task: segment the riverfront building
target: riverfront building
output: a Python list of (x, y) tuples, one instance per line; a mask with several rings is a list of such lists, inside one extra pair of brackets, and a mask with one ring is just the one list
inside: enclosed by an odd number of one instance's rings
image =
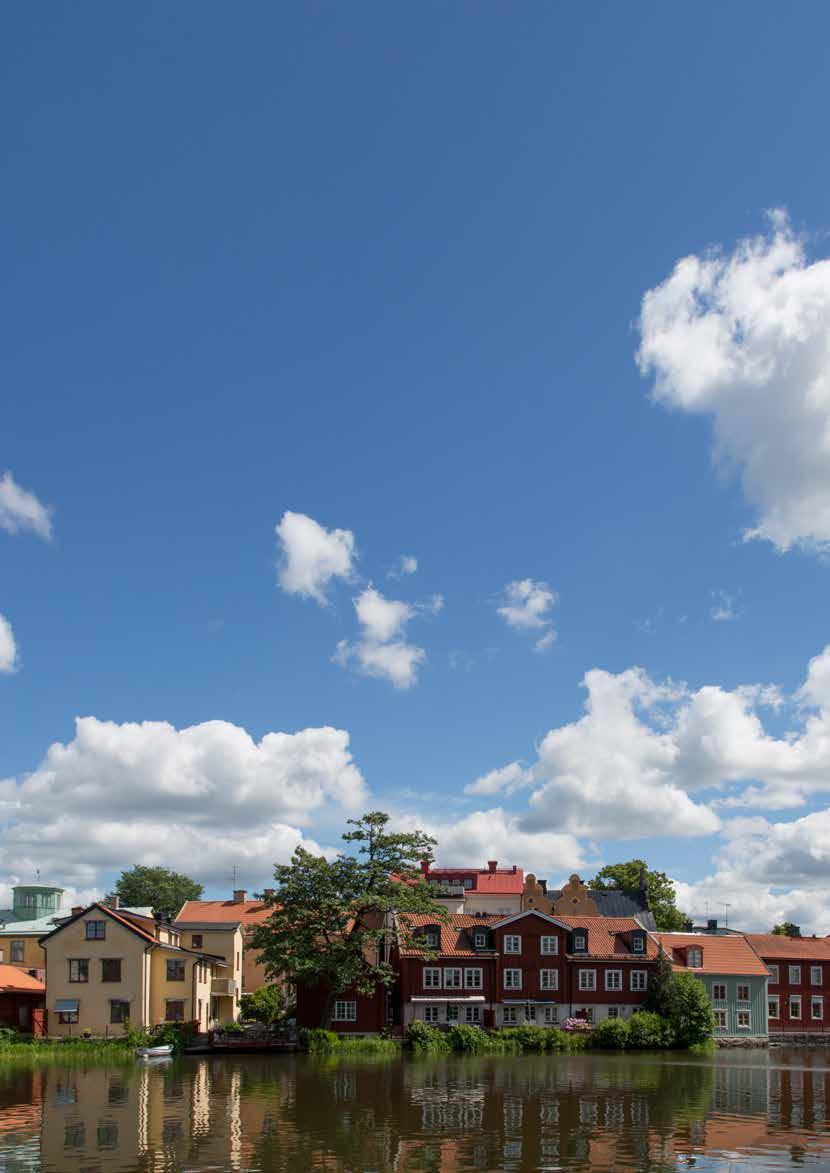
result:
[(746, 1038), (766, 1038), (768, 1034), (767, 1002), (769, 970), (743, 934), (719, 930), (714, 922), (711, 930), (686, 933), (662, 932), (655, 935), (662, 949), (669, 958), (675, 971), (692, 973), (701, 981), (711, 1001), (715, 1017), (715, 1037)]
[(746, 939), (769, 969), (768, 1008), (768, 1021), (770, 1034), (824, 1034), (830, 1030), (830, 939), (816, 937), (784, 936), (773, 934), (745, 934)]

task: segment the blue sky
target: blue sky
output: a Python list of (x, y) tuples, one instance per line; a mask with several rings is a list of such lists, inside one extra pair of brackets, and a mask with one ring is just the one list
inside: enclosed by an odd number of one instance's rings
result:
[[(347, 815), (376, 804), (435, 830), (445, 858), (519, 862), (552, 879), (638, 854), (675, 875), (689, 908), (729, 899), (736, 916), (821, 921), (830, 874), (822, 672), (826, 624), (830, 490), (822, 427), (828, 422), (828, 152), (822, 147), (830, 16), (817, 6), (786, 16), (771, 5), (702, 9), (424, 4), (253, 6), (238, 14), (214, 4), (8, 12), (3, 41), (3, 412), (0, 505), (0, 780), (0, 888), (40, 870), (83, 892), (100, 891), (119, 867), (140, 860), (179, 864), (223, 892), (235, 863), (252, 889), (301, 837), (329, 848)], [(340, 556), (342, 571), (321, 582), (319, 558), (275, 533), (286, 512), (315, 521), (323, 557)], [(541, 611), (505, 617), (509, 584), (527, 582)], [(285, 585), (293, 557), (318, 597)], [(416, 572), (391, 577), (403, 555), (417, 559)], [(362, 625), (353, 600), (378, 603)], [(578, 726), (590, 694), (596, 721)]]

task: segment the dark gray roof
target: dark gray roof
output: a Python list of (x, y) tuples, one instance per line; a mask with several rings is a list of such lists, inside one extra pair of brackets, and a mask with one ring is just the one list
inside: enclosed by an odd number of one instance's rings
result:
[[(596, 904), (599, 915), (609, 917), (638, 917), (645, 929), (656, 930), (656, 925), (653, 912), (648, 908), (646, 894), (640, 891), (634, 892), (612, 889), (592, 889), (587, 893)], [(561, 890), (547, 890), (547, 898), (554, 902), (562, 896)]]

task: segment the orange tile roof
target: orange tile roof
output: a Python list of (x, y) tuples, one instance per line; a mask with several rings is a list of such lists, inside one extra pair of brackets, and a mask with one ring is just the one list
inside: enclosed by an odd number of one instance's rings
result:
[(236, 903), (232, 900), (216, 901), (192, 900), (185, 903), (175, 919), (174, 924), (183, 923), (209, 923), (222, 924), (241, 923), (247, 925), (259, 924), (268, 919), (273, 911), (272, 907), (256, 900), (248, 900)]
[[(622, 936), (643, 928), (635, 918), (591, 917), (573, 917), (556, 915), (553, 919), (571, 929), (585, 928), (588, 933), (588, 956), (595, 958), (616, 958), (633, 956), (639, 959), (647, 958), (653, 960), (658, 956), (658, 946), (650, 935), (646, 933), (646, 953), (634, 953)], [(582, 957), (587, 955), (578, 953), (569, 956)]]
[(742, 934), (718, 934), (658, 932), (656, 936), (671, 959), (675, 970), (684, 971), (688, 968), (675, 951), (693, 946), (702, 949), (703, 965), (689, 970), (689, 972), (722, 975), (753, 975), (766, 976), (768, 971), (764, 963)]
[(517, 867), (498, 869), (492, 872), (487, 868), (480, 869), (470, 868), (452, 868), (432, 865), (428, 873), (423, 874), (425, 879), (439, 879), (444, 878), (460, 880), (466, 878), (473, 879), (474, 887), (466, 890), (467, 893), (479, 893), (496, 895), (521, 894), (524, 888), (524, 870)]
[(826, 938), (792, 938), (774, 934), (748, 933), (744, 935), (751, 946), (763, 959), (770, 958), (816, 960), (830, 961), (830, 941)]
[[(398, 922), (404, 932), (436, 924), (440, 929), (440, 947), (439, 951), (441, 956), (481, 956), (482, 950), (474, 950), (467, 930), (477, 927), (488, 928), (505, 918), (499, 915), (476, 916), (471, 914), (451, 914), (447, 920), (441, 920), (437, 917), (429, 914), (398, 914)], [(404, 944), (401, 950), (401, 956), (421, 956), (418, 949)]]
[(11, 965), (0, 963), (0, 992), (45, 993), (45, 983), (29, 975), (26, 971)]

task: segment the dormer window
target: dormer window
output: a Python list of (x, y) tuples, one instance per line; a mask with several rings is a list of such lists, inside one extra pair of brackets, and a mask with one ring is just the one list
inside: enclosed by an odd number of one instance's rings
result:
[(425, 942), (428, 948), (434, 949), (439, 947), (440, 943), (440, 929), (436, 926), (429, 926), (424, 930)]
[(489, 935), (487, 930), (474, 930), (473, 937), (474, 948), (483, 949), (488, 947), (488, 937)]
[(635, 953), (645, 953), (646, 949), (646, 944), (645, 935), (639, 932), (635, 932), (632, 937), (632, 951)]
[(689, 968), (698, 968), (702, 967), (703, 961), (703, 952), (700, 947), (694, 946), (688, 948), (687, 953), (686, 963)]
[(573, 952), (585, 952), (587, 949), (587, 933), (583, 930), (575, 930), (573, 934)]

